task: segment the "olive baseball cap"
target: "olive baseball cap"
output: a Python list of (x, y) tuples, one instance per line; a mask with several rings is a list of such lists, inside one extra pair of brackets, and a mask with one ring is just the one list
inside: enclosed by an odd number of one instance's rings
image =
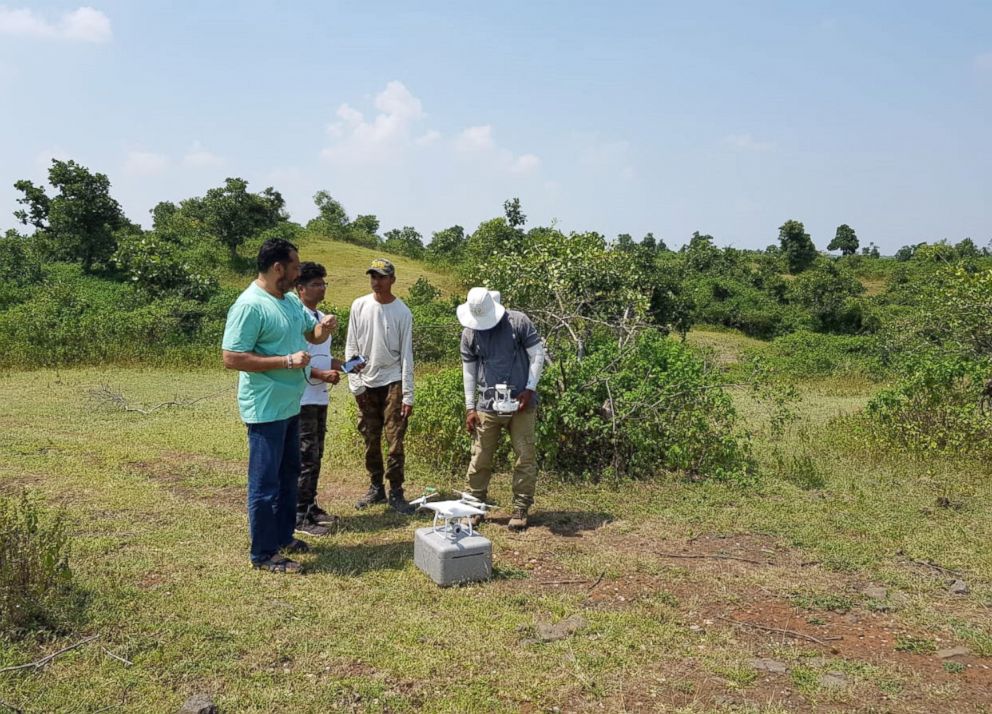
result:
[(375, 258), (372, 262), (365, 274), (376, 274), (382, 276), (391, 276), (395, 275), (395, 267), (389, 260), (382, 258)]

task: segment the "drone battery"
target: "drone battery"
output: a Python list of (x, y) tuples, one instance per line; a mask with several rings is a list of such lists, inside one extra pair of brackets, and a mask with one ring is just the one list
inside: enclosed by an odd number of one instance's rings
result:
[(492, 545), (490, 541), (476, 532), (469, 536), (467, 529), (459, 533), (440, 532), (431, 527), (416, 529), (414, 556), (414, 563), (440, 586), (448, 586), (468, 582), (486, 580), (490, 578), (492, 573)]

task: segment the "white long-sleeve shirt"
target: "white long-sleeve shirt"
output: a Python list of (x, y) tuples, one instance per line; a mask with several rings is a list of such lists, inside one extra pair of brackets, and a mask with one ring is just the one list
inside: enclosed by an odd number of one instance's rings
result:
[(366, 388), (383, 386), (402, 380), (403, 403), (412, 406), (414, 399), (412, 332), (412, 313), (399, 297), (389, 304), (379, 304), (371, 293), (355, 300), (351, 305), (345, 352), (345, 360), (359, 354), (367, 358), (367, 364), (359, 374), (348, 374), (350, 391), (356, 396), (364, 392)]

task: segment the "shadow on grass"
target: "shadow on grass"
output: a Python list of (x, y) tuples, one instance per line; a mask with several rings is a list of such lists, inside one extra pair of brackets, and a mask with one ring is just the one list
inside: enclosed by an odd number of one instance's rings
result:
[(364, 511), (356, 514), (344, 515), (336, 515), (335, 520), (335, 529), (339, 532), (348, 532), (369, 533), (406, 528), (413, 522), (419, 527), (429, 524), (428, 512), (423, 511), (411, 516), (405, 516), (388, 509), (384, 511)]
[(413, 557), (413, 543), (412, 542), (376, 544), (340, 545), (314, 545), (311, 552), (316, 556), (306, 567), (311, 572), (323, 572), (344, 575), (359, 575), (373, 571), (402, 569)]
[(529, 519), (529, 524), (533, 527), (547, 527), (553, 534), (566, 537), (577, 537), (581, 531), (593, 531), (614, 520), (612, 514), (605, 512), (575, 511), (536, 511)]

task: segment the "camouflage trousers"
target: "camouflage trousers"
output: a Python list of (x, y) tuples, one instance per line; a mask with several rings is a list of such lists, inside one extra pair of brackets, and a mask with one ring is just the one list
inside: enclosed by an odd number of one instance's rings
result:
[(533, 406), (525, 410), (511, 415), (502, 415), (478, 411), (479, 422), (474, 430), (470, 464), (467, 475), (469, 492), (478, 499), (486, 500), (492, 473), (492, 464), (504, 427), (509, 431), (512, 448), (516, 457), (513, 469), (512, 481), (513, 503), (514, 508), (528, 508), (533, 504), (537, 478), (537, 467), (535, 437), (537, 407)]
[[(386, 386), (366, 388), (359, 401), (360, 418), (358, 428), (365, 441), (365, 464), (372, 485), (381, 486), (388, 480), (391, 488), (400, 488), (404, 482), (404, 438), (408, 421), (402, 417), (402, 382), (395, 382)], [(384, 432), (387, 444), (387, 456), (384, 464), (382, 450), (382, 438)]]
[(300, 415), (300, 433), (301, 467), (298, 483), (297, 512), (305, 512), (315, 503), (325, 443), (327, 411), (327, 405), (302, 405)]

